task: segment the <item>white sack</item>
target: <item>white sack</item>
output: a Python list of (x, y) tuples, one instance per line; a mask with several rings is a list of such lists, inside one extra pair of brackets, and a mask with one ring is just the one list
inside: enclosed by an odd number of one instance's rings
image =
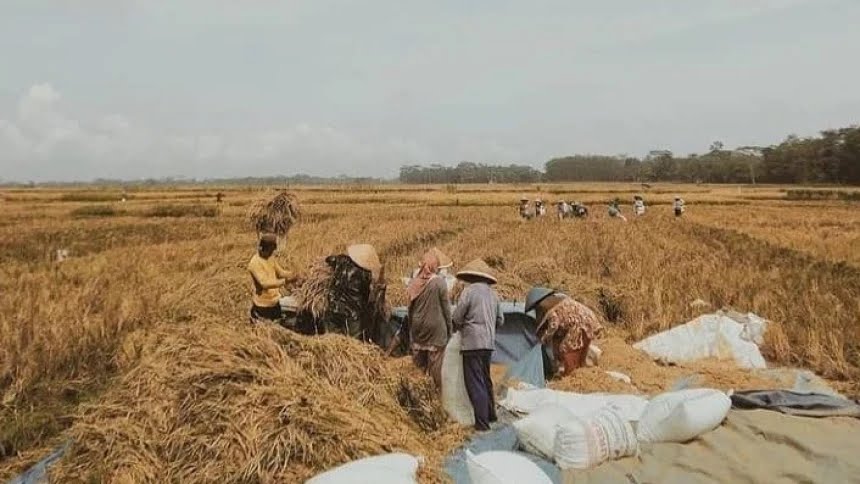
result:
[(576, 418), (558, 426), (554, 446), (554, 457), (557, 464), (562, 470), (573, 469), (587, 469), (596, 466), (609, 459), (614, 459), (634, 455), (638, 452), (638, 443), (635, 432), (629, 422), (622, 418), (618, 413), (611, 410), (604, 410), (590, 420)]
[(723, 312), (701, 316), (688, 323), (654, 335), (633, 345), (637, 349), (644, 351), (652, 357), (676, 363), (707, 358), (732, 359), (742, 368), (766, 368), (766, 363), (755, 341), (762, 341), (765, 328), (764, 320), (752, 314), (748, 315), (743, 325)]
[(726, 417), (731, 407), (731, 400), (724, 392), (712, 389), (691, 389), (665, 393), (654, 397), (648, 404), (638, 424), (637, 434), (640, 442), (686, 442), (718, 427)]
[(553, 457), (553, 449), (558, 426), (576, 418), (574, 414), (564, 407), (557, 405), (547, 405), (538, 409), (527, 416), (516, 421), (512, 424), (522, 445), (527, 452), (552, 461)]
[(476, 456), (470, 451), (466, 449), (466, 462), (468, 474), (472, 484), (552, 484), (551, 479), (536, 464), (525, 457), (512, 452), (502, 451), (491, 451), (482, 453)]
[(529, 388), (520, 390), (511, 388), (507, 392), (505, 398), (498, 403), (503, 407), (517, 413), (529, 414), (541, 407), (549, 405), (559, 405), (564, 407), (580, 418), (588, 418), (605, 408), (612, 408), (629, 421), (638, 421), (648, 401), (644, 398), (636, 395), (606, 394), (582, 394), (546, 389)]
[(461, 354), (461, 335), (458, 331), (450, 339), (444, 353), (441, 371), (442, 383), (442, 401), (443, 407), (451, 418), (459, 424), (470, 426), (475, 424), (474, 410), (469, 399), (465, 384), (462, 355)]
[(418, 458), (407, 454), (397, 453), (384, 455), (370, 457), (347, 463), (311, 478), (304, 484), (362, 484), (370, 482), (377, 484), (417, 484), (417, 473), (420, 462)]

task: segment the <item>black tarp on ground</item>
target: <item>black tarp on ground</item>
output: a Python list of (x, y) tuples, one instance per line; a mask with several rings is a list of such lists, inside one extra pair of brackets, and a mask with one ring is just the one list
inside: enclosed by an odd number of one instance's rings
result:
[(799, 392), (788, 390), (755, 390), (735, 392), (731, 397), (733, 407), (739, 409), (764, 409), (777, 411), (789, 415), (815, 417), (826, 417), (843, 416), (860, 418), (860, 406), (857, 402), (831, 395), (816, 393)]

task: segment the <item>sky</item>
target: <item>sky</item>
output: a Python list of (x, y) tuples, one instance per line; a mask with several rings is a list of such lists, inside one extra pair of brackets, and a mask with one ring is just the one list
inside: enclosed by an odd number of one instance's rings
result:
[(227, 177), (294, 175), (395, 177), (401, 165), (467, 161), (541, 166), (552, 157), (581, 153), (642, 156), (657, 148), (681, 154), (704, 151), (716, 139), (728, 147), (777, 144), (789, 134), (811, 136), (822, 130), (860, 123), (860, 1), (856, 0), (439, 0), (431, 2), (392, 0), (339, 1), (209, 0), (0, 0), (0, 181), (84, 181), (96, 178)]

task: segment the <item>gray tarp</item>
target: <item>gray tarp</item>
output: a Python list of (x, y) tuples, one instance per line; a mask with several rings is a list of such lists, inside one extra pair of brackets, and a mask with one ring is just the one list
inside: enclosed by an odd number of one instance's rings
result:
[(817, 393), (808, 393), (785, 390), (758, 390), (756, 391), (743, 391), (735, 392), (731, 397), (733, 407), (741, 409), (761, 409), (772, 410), (791, 415), (813, 417), (820, 417), (843, 416), (860, 418), (860, 405), (850, 400), (835, 396)]
[(732, 411), (722, 426), (687, 443), (642, 444), (639, 456), (609, 462), (588, 471), (567, 471), (563, 473), (563, 482), (572, 484), (617, 483), (685, 484), (694, 483), (856, 483), (860, 481), (860, 423), (857, 419), (840, 417), (821, 419), (800, 418), (764, 410)]

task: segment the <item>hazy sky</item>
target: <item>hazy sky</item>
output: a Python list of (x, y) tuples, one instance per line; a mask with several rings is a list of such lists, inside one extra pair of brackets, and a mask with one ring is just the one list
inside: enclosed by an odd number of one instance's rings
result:
[(522, 163), (539, 167), (552, 156), (578, 153), (643, 154), (662, 147), (682, 154), (706, 149), (714, 139), (731, 146), (776, 143), (790, 133), (805, 135), (860, 122), (860, 0), (569, 0), (547, 1), (461, 0), (428, 1), (112, 0), (0, 0), (0, 179), (25, 181), (177, 176), (206, 177), (290, 174), (394, 176), (401, 164), (462, 161)]

